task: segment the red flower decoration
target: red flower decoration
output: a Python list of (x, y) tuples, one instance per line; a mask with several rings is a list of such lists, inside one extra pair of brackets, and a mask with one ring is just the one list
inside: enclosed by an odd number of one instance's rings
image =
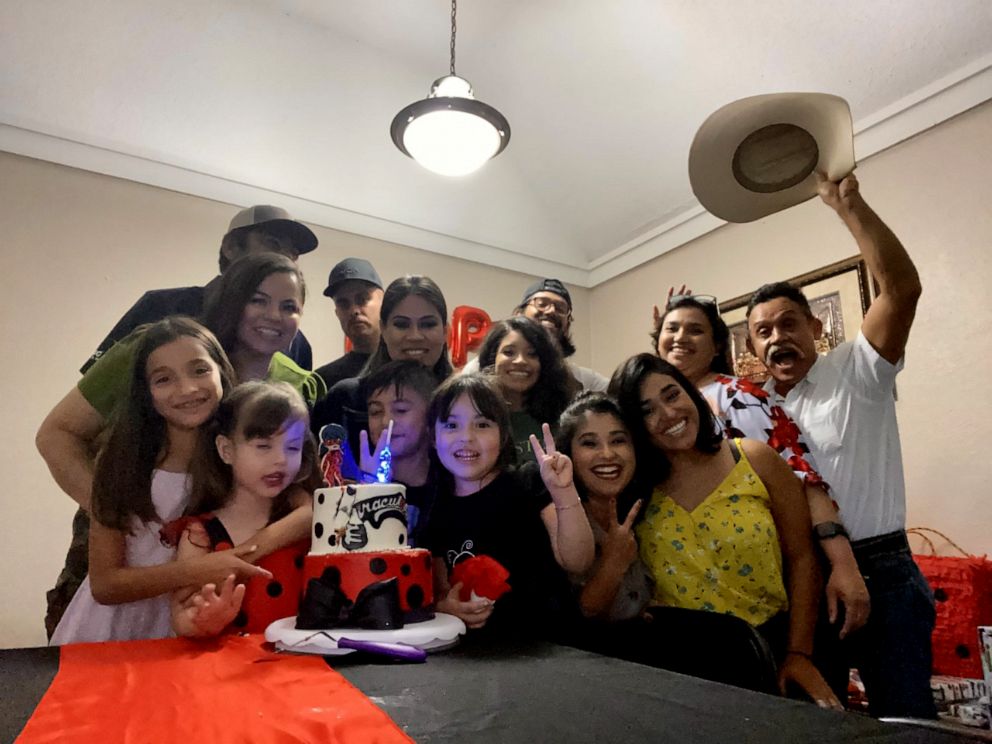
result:
[(484, 597), (494, 601), (512, 588), (506, 581), (510, 574), (499, 562), (487, 555), (468, 557), (454, 566), (450, 578), (452, 585), (461, 582), (460, 598), (463, 602), (470, 600), (473, 592), (479, 597)]

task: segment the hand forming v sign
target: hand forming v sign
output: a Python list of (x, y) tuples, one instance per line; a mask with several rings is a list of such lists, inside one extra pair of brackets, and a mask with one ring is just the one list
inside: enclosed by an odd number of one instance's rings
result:
[(631, 565), (638, 557), (638, 546), (633, 531), (633, 524), (643, 504), (643, 500), (639, 500), (632, 506), (623, 522), (619, 522), (616, 509), (616, 498), (610, 498), (610, 518), (609, 527), (602, 544), (602, 550), (603, 560), (614, 562), (625, 569)]
[[(691, 295), (693, 291), (684, 284), (683, 284), (677, 293), (674, 286), (670, 286), (667, 295), (665, 305), (666, 312), (673, 296)], [(658, 306), (654, 304), (653, 309), (653, 320), (656, 325), (661, 319), (663, 315)]]
[(369, 436), (368, 431), (364, 429), (360, 431), (360, 449), (359, 456), (360, 458), (359, 467), (362, 472), (373, 475), (377, 472), (380, 462), (380, 455), (388, 443), (392, 427), (392, 419), (390, 419), (378, 438), (374, 452), (369, 450)]
[(573, 487), (573, 473), (572, 462), (568, 456), (558, 452), (549, 425), (545, 422), (542, 426), (544, 442), (543, 448), (535, 435), (530, 434), (530, 442), (540, 469), (542, 479), (554, 499), (556, 490), (567, 489)]

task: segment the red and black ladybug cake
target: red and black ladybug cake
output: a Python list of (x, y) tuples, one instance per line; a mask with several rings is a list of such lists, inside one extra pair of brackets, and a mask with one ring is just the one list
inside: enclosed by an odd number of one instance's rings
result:
[(431, 557), (429, 550), (408, 547), (405, 487), (399, 484), (380, 483), (376, 484), (349, 484), (320, 489), (315, 492), (310, 552), (304, 559), (303, 580), (306, 591), (295, 627), (308, 629), (346, 626), (373, 629), (393, 629), (407, 623), (421, 622), (435, 617), (432, 586)]

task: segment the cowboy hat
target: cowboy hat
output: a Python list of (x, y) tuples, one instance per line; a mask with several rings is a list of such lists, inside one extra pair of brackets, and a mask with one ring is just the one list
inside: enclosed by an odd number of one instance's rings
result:
[(717, 217), (732, 222), (749, 222), (805, 201), (817, 194), (816, 170), (832, 181), (839, 181), (854, 169), (853, 129), (849, 106), (843, 98), (821, 93), (777, 93), (740, 99), (721, 108), (708, 117), (696, 134), (689, 152), (689, 175), (693, 191), (703, 206)]

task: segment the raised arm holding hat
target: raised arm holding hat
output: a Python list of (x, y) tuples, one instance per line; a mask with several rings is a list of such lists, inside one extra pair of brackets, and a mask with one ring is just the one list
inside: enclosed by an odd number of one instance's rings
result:
[[(845, 524), (832, 534), (849, 533), (854, 554), (870, 593), (872, 609), (867, 624), (844, 640), (843, 649), (864, 680), (872, 715), (932, 718), (937, 715), (930, 689), (931, 660), (930, 637), (934, 623), (933, 595), (911, 556), (905, 532), (905, 489), (894, 397), (894, 381), (904, 362), (903, 355), (921, 289), (918, 273), (901, 243), (861, 197), (857, 179), (852, 174), (835, 183), (820, 177), (817, 187), (822, 200), (837, 213), (854, 238), (880, 289), (856, 338), (819, 357), (814, 346), (823, 329), (800, 290), (781, 282), (760, 287), (748, 305), (749, 346), (772, 374), (764, 389), (802, 428), (824, 479), (830, 483)], [(831, 533), (817, 536), (829, 541)]]

